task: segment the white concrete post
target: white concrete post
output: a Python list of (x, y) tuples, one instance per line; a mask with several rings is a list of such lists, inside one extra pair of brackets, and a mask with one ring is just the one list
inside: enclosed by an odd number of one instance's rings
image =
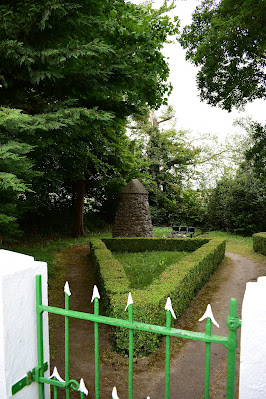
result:
[[(13, 397), (11, 395), (11, 387), (22, 378), (37, 365), (37, 339), (36, 316), (35, 276), (38, 274), (42, 275), (43, 304), (48, 305), (47, 286), (47, 263), (34, 261), (33, 257), (5, 250), (0, 250), (0, 399), (34, 399), (38, 398), (38, 385), (34, 382), (30, 385), (25, 387)], [(44, 362), (49, 361), (48, 314), (45, 312), (43, 320), (44, 342)], [(49, 398), (49, 386), (45, 388), (46, 398)], [(45, 375), (49, 377), (49, 368)]]
[(240, 374), (239, 395), (239, 399), (259, 399), (266, 398), (266, 277), (259, 277), (257, 282), (247, 282), (242, 308), (241, 346), (240, 359)]

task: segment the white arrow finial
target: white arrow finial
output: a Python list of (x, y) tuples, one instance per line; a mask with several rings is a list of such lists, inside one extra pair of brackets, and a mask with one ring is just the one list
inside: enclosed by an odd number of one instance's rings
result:
[(117, 390), (115, 386), (112, 391), (112, 399), (119, 399), (117, 392)]
[(65, 382), (60, 376), (56, 367), (55, 366), (52, 374), (50, 377), (47, 378), (52, 379), (54, 377), (59, 381), (65, 383)]
[(176, 316), (174, 310), (173, 310), (171, 302), (170, 297), (168, 297), (167, 300), (165, 307), (165, 311), (166, 310), (170, 311), (174, 319), (175, 318), (176, 320)]
[(70, 283), (66, 282), (64, 287), (64, 291), (69, 297), (71, 295), (70, 286), (69, 288), (69, 284)]
[(126, 311), (129, 305), (133, 304), (133, 299), (132, 298), (131, 291), (128, 296), (127, 307), (126, 305), (125, 311)]
[(83, 393), (87, 396), (88, 396), (88, 391), (85, 385), (83, 378), (81, 378), (80, 383), (78, 390), (79, 391)]
[(219, 328), (219, 324), (216, 321), (214, 317), (212, 311), (211, 306), (212, 305), (208, 304), (207, 308), (204, 314), (199, 320), (200, 321), (201, 321), (209, 317), (213, 323), (214, 324)]
[(98, 289), (96, 285), (94, 285), (92, 298), (91, 301), (92, 303), (96, 297), (97, 298), (100, 299), (100, 295)]

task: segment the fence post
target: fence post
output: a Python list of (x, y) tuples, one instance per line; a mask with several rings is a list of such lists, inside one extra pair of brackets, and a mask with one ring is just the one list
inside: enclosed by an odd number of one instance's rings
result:
[[(35, 261), (33, 257), (1, 249), (0, 252), (0, 398), (7, 399), (11, 399), (11, 387), (26, 376), (27, 372), (30, 371), (38, 365), (37, 349), (36, 303), (35, 278), (35, 274), (42, 274), (43, 303), (48, 305), (47, 294), (47, 263)], [(15, 399), (34, 399), (38, 398), (38, 384), (32, 383), (16, 393)], [(44, 361), (49, 361), (48, 317), (45, 313), (43, 319), (43, 335)], [(46, 398), (50, 396), (49, 385), (45, 389)], [(49, 375), (49, 368), (46, 373)]]
[(257, 399), (266, 398), (266, 376), (265, 372), (266, 368), (266, 277), (259, 277), (257, 282), (247, 282), (242, 308), (241, 348), (240, 357), (240, 374), (239, 395), (239, 399)]

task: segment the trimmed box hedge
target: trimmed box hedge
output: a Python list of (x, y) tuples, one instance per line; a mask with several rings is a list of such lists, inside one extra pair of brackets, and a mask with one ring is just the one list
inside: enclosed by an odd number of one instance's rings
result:
[(263, 253), (261, 254), (266, 255), (266, 232), (260, 232), (262, 233), (253, 234), (253, 250), (256, 252)]
[[(199, 290), (203, 287), (224, 257), (225, 249), (225, 241), (218, 239), (174, 239), (136, 238), (116, 239), (91, 239), (91, 253), (97, 274), (106, 315), (118, 318), (127, 319), (128, 315), (125, 311), (129, 291), (131, 291), (133, 299), (133, 318), (137, 321), (152, 324), (165, 325), (165, 304), (168, 296), (170, 296), (176, 316), (180, 317), (191, 300)], [(186, 251), (191, 252), (184, 260), (165, 269), (162, 274), (143, 290), (135, 289), (129, 289), (129, 282), (122, 266), (113, 256), (111, 250), (122, 252), (126, 251), (136, 252), (158, 250)], [(158, 346), (161, 338), (156, 334), (151, 334), (144, 332), (134, 331), (134, 349), (136, 355), (146, 355), (154, 351)], [(115, 327), (113, 334), (114, 346), (117, 351), (128, 353), (128, 330)]]
[(149, 238), (119, 238), (115, 239), (102, 239), (108, 249), (113, 252), (134, 252), (157, 251), (181, 251), (192, 252), (194, 251), (210, 240), (206, 239), (190, 239), (171, 239)]

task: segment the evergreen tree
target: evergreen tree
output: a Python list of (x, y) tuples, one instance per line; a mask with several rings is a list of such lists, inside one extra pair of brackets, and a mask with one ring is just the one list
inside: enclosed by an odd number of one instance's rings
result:
[[(6, 142), (3, 133), (4, 128), (3, 124), (6, 114), (5, 110), (0, 111), (0, 195), (0, 241), (16, 237), (19, 233), (17, 219), (20, 215), (20, 210), (18, 206), (18, 202), (23, 202), (25, 198), (24, 194), (31, 191), (32, 180), (38, 173), (32, 171), (32, 162), (27, 158), (27, 154), (33, 149), (30, 145), (13, 141)], [(14, 111), (13, 112), (14, 119), (21, 120), (21, 116)], [(10, 117), (10, 112), (7, 113)], [(25, 123), (22, 124), (25, 128)]]
[(3, 1), (0, 6), (0, 105), (9, 108), (22, 110), (24, 114), (34, 117), (34, 126), (16, 131), (6, 131), (6, 140), (18, 140), (33, 146), (35, 150), (29, 154), (36, 167), (43, 175), (35, 185), (31, 201), (32, 207), (37, 203), (39, 208), (48, 203), (51, 193), (65, 199), (71, 197), (71, 201), (76, 203), (75, 235), (83, 234), (83, 206), (85, 193), (92, 195), (97, 187), (107, 179), (121, 175), (122, 180), (130, 158), (126, 150), (125, 125), (127, 116), (135, 114), (144, 103), (158, 108), (165, 100), (172, 87), (167, 82), (169, 69), (161, 51), (163, 44), (169, 35), (176, 33), (177, 28), (164, 13), (170, 8), (165, 4), (158, 10), (153, 10), (150, 4), (137, 6), (123, 0), (68, 0), (63, 2), (39, 0), (35, 1)]

